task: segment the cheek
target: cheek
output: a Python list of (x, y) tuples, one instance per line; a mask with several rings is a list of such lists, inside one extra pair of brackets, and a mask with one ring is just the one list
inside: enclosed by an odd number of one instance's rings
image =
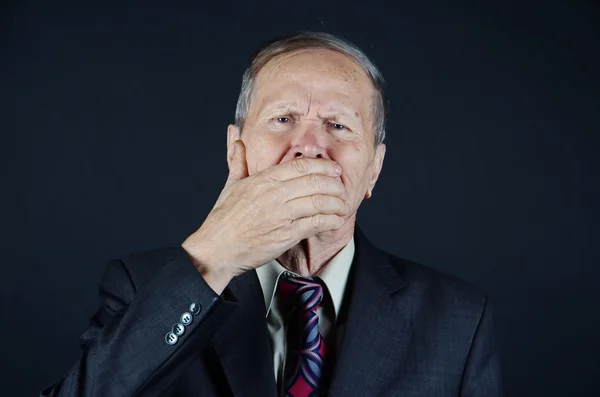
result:
[(285, 149), (284, 146), (276, 142), (263, 139), (249, 139), (246, 143), (246, 160), (247, 162), (249, 175), (251, 175), (261, 171), (271, 166), (278, 164), (282, 156)]
[(348, 185), (355, 187), (361, 184), (365, 174), (367, 155), (365, 151), (365, 148), (358, 144), (354, 143), (350, 143), (332, 153), (333, 160), (341, 164), (344, 171), (345, 178)]

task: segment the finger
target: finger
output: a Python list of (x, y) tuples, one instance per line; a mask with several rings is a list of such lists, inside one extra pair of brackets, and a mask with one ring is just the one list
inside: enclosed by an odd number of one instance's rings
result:
[(246, 178), (248, 174), (246, 158), (246, 149), (244, 143), (240, 140), (236, 140), (234, 143), (234, 151), (229, 172), (228, 178), (228, 182), (236, 181), (242, 179)]
[(305, 239), (319, 233), (332, 230), (336, 230), (342, 227), (345, 223), (345, 219), (337, 215), (327, 214), (319, 214), (309, 217), (300, 218), (292, 222), (292, 226), (295, 228), (295, 232), (301, 239)]
[(342, 169), (340, 165), (333, 161), (328, 159), (310, 158), (295, 158), (294, 160), (273, 166), (266, 170), (269, 177), (274, 180), (283, 181), (292, 179), (311, 174), (320, 174), (335, 177), (341, 175)]
[(288, 219), (295, 220), (300, 218), (313, 216), (319, 214), (333, 214), (341, 216), (347, 215), (350, 210), (350, 206), (343, 200), (337, 197), (325, 195), (313, 195), (290, 200), (284, 204), (284, 210), (288, 217)]
[(284, 199), (288, 201), (294, 199), (307, 196), (318, 195), (318, 194), (334, 196), (338, 197), (344, 200), (347, 199), (347, 192), (345, 186), (338, 177), (325, 176), (320, 174), (310, 174), (305, 176), (282, 182), (280, 187), (284, 195)]

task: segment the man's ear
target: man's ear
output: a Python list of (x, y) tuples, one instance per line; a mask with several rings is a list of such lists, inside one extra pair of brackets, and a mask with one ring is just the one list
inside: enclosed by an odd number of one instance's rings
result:
[(365, 198), (369, 199), (372, 195), (372, 192), (381, 172), (386, 151), (386, 145), (382, 143), (377, 146), (374, 157), (373, 163), (373, 167), (367, 191), (365, 194)]
[(237, 125), (229, 124), (227, 130), (227, 160), (229, 168), (231, 167), (231, 163), (233, 158), (234, 142), (240, 138), (240, 134), (241, 130)]

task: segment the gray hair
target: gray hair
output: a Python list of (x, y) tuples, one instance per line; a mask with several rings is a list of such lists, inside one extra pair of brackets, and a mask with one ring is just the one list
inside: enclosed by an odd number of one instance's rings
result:
[(256, 78), (261, 69), (273, 59), (297, 51), (307, 49), (326, 49), (335, 51), (347, 56), (359, 65), (366, 73), (370, 79), (375, 89), (375, 97), (373, 101), (373, 125), (375, 133), (375, 145), (382, 143), (385, 137), (386, 107), (384, 86), (385, 82), (379, 70), (363, 51), (354, 45), (343, 39), (330, 34), (318, 32), (306, 32), (294, 35), (276, 39), (266, 43), (253, 54), (243, 75), (241, 88), (237, 103), (235, 115), (235, 123), (242, 129), (247, 116)]

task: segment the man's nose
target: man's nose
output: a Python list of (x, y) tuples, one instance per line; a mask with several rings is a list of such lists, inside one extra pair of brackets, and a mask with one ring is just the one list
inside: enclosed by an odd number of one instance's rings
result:
[(319, 140), (316, 134), (310, 130), (306, 130), (302, 135), (292, 140), (289, 151), (284, 157), (283, 161), (289, 161), (295, 158), (301, 157), (314, 158), (324, 158), (328, 159), (330, 158), (325, 147)]

